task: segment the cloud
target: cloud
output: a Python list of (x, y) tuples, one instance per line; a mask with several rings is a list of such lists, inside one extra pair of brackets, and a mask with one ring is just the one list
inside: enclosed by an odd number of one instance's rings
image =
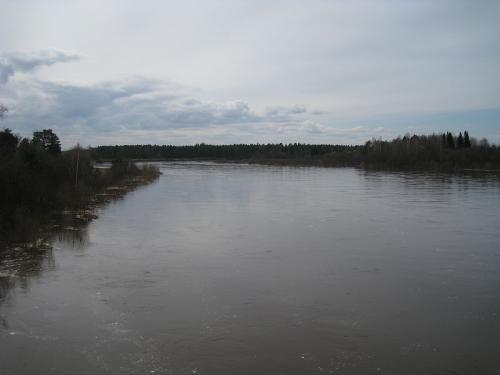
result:
[(149, 79), (141, 77), (83, 85), (37, 80), (30, 76), (21, 76), (15, 80), (9, 79), (17, 72), (29, 73), (41, 66), (49, 66), (58, 62), (67, 62), (79, 59), (78, 55), (54, 50), (29, 54), (3, 54), (0, 66), (0, 71), (4, 85), (0, 85), (0, 101), (6, 103), (10, 110), (9, 115), (4, 124), (27, 136), (34, 130), (50, 126), (64, 138), (76, 139), (82, 142), (81, 137), (90, 140), (107, 138), (117, 134), (151, 134), (162, 132), (175, 138), (181, 134), (202, 135), (216, 134), (230, 137), (232, 133), (245, 136), (260, 135), (273, 130), (271, 124), (276, 123), (293, 123), (298, 116), (307, 112), (306, 108), (300, 105), (272, 107), (259, 114), (247, 101), (237, 99), (219, 102), (199, 99), (193, 96), (186, 87), (170, 81)]
[(0, 55), (0, 84), (6, 84), (13, 75), (17, 72), (30, 72), (40, 67), (53, 65), (60, 62), (78, 61), (81, 57), (79, 55), (65, 52), (60, 50), (52, 50), (41, 51), (34, 53), (9, 53)]
[(291, 116), (303, 114), (307, 112), (307, 108), (302, 105), (296, 105), (288, 107), (284, 106), (270, 107), (266, 108), (265, 114), (269, 117), (277, 120), (282, 119), (286, 119)]
[[(0, 102), (5, 98), (10, 109), (10, 113), (4, 124), (28, 135), (34, 130), (44, 127), (50, 127), (60, 134), (72, 138), (79, 137), (94, 138), (98, 136), (120, 132), (144, 132), (167, 131), (171, 133), (177, 130), (194, 131), (219, 128), (218, 133), (224, 133), (221, 128), (229, 130), (244, 126), (250, 129), (252, 124), (275, 122), (275, 115), (259, 114), (246, 101), (236, 100), (221, 102), (201, 100), (186, 94), (184, 88), (180, 85), (164, 81), (155, 81), (137, 77), (130, 80), (107, 82), (90, 85), (82, 85), (66, 84), (28, 79), (12, 81), (0, 91)], [(280, 121), (284, 121), (288, 118), (284, 112), (280, 114)]]
[[(179, 142), (203, 141), (203, 134), (217, 141), (284, 140), (338, 142), (344, 139), (353, 142), (370, 134), (357, 129), (383, 126), (397, 135), (404, 134), (408, 125), (421, 132), (470, 130), (477, 137), (496, 138), (500, 116), (500, 53), (498, 33), (500, 2), (486, 1), (478, 3), (462, 0), (426, 1), (293, 1), (284, 6), (282, 1), (231, 2), (227, 1), (138, 2), (117, 0), (103, 2), (83, 0), (65, 1), (46, 0), (38, 7), (34, 2), (12, 1), (2, 2), (0, 16), (0, 50), (16, 48), (29, 51), (32, 46), (60, 46), (84, 52), (88, 60), (67, 66), (48, 65), (79, 58), (75, 54), (54, 52), (0, 55), (0, 100), (11, 110), (0, 126), (14, 123), (25, 130), (57, 123), (69, 136), (84, 136), (92, 140), (120, 132), (120, 139), (133, 142), (137, 139), (174, 139)], [(132, 82), (121, 79), (132, 74), (171, 79), (201, 90), (195, 93), (172, 87), (140, 87), (136, 85), (155, 85), (159, 82)], [(50, 86), (48, 82), (20, 82), (33, 80), (32, 71), (44, 79), (80, 83)], [(350, 129), (348, 134), (333, 129)], [(109, 137), (110, 144), (119, 141)]]
[(320, 120), (313, 120), (306, 107), (300, 105), (269, 107), (262, 112), (256, 111), (247, 101), (235, 100), (219, 102), (203, 100), (193, 96), (185, 87), (176, 83), (135, 77), (131, 79), (98, 83), (91, 85), (79, 85), (17, 78), (0, 88), (0, 102), (5, 102), (10, 110), (2, 125), (9, 127), (27, 137), (35, 130), (50, 127), (60, 136), (66, 148), (77, 143), (83, 144), (152, 143), (185, 144), (204, 142), (216, 143), (283, 142), (342, 143), (346, 144), (361, 143), (380, 134), (392, 135), (385, 128), (357, 125), (341, 127), (328, 124)]
[[(172, 81), (138, 77), (88, 84), (63, 83), (36, 79), (32, 73), (39, 67), (78, 60), (78, 55), (52, 50), (29, 54), (2, 54), (0, 60), (0, 87), (0, 102), (9, 108), (8, 116), (2, 119), (2, 127), (8, 127), (24, 136), (30, 136), (34, 130), (52, 127), (61, 138), (66, 148), (75, 144), (160, 143), (180, 144), (205, 142), (216, 143), (280, 142), (341, 143), (345, 144), (362, 143), (373, 137), (391, 138), (399, 135), (410, 125), (425, 132), (452, 130), (458, 126), (460, 130), (469, 129), (476, 136), (496, 137), (500, 108), (476, 111), (434, 113), (425, 115), (411, 114), (389, 114), (377, 116), (359, 117), (338, 115), (332, 111), (318, 111), (299, 104), (272, 106), (259, 110), (249, 101), (227, 96), (229, 100), (215, 101), (200, 97), (204, 94)], [(26, 73), (11, 79), (16, 72)]]

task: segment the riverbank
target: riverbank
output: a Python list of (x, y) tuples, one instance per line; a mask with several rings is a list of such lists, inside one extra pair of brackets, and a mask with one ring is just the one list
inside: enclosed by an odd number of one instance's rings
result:
[(64, 196), (49, 209), (37, 207), (31, 210), (25, 209), (26, 215), (20, 217), (18, 209), (15, 217), (11, 218), (2, 215), (3, 221), (12, 223), (0, 233), (0, 250), (8, 244), (26, 249), (45, 250), (50, 247), (48, 239), (52, 236), (54, 231), (77, 231), (98, 217), (96, 210), (111, 201), (120, 199), (129, 192), (137, 188), (154, 182), (160, 175), (159, 169), (155, 166), (145, 165), (137, 167), (135, 163), (127, 161), (120, 161), (112, 164), (111, 168), (95, 168), (95, 184), (91, 187), (87, 186), (81, 189), (77, 187), (70, 193), (64, 191)]
[(89, 221), (95, 216), (90, 208), (95, 200), (104, 199), (124, 193), (131, 187), (153, 181), (160, 175), (159, 168), (147, 165), (138, 166), (134, 163), (122, 158), (115, 158), (109, 168), (96, 168), (96, 163), (89, 149), (83, 149), (79, 145), (67, 151), (62, 151), (58, 136), (50, 129), (34, 132), (32, 138), (22, 138), (8, 129), (0, 131), (0, 242), (6, 242), (22, 240), (28, 240), (40, 248), (45, 241), (36, 234), (40, 228), (43, 232), (45, 224), (54, 225), (53, 218), (67, 212), (77, 221)]

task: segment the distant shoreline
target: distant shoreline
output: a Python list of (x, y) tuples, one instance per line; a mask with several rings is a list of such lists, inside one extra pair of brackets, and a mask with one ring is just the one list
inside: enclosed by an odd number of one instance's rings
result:
[(397, 170), (469, 170), (500, 171), (500, 146), (490, 145), (486, 139), (478, 140), (472, 137), (466, 131), (457, 136), (449, 132), (429, 135), (407, 135), (388, 141), (373, 138), (362, 145), (308, 144), (295, 143), (283, 144), (236, 144), (222, 145), (201, 143), (193, 145), (176, 146), (172, 145), (127, 145), (99, 146), (90, 149), (94, 160), (109, 160), (124, 159), (142, 161), (199, 160), (275, 165), (335, 167), (358, 167), (370, 169)]
[[(496, 173), (500, 173), (500, 169), (482, 168), (459, 168), (436, 166), (432, 168), (424, 167), (392, 167), (372, 165), (354, 164), (338, 164), (326, 163), (322, 161), (306, 160), (280, 159), (235, 159), (205, 158), (166, 158), (152, 159), (138, 158), (127, 159), (128, 161), (141, 163), (156, 162), (210, 162), (217, 163), (240, 164), (265, 165), (270, 166), (285, 166), (333, 168), (356, 168), (369, 170), (404, 171), (457, 172), (473, 172)], [(111, 163), (114, 159), (100, 159), (98, 163)]]

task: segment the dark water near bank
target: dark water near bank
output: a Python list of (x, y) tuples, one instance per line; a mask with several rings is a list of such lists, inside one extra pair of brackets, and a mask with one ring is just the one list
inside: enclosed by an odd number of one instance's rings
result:
[(453, 176), (373, 172), (350, 169), (294, 168), (196, 163), (164, 163), (160, 181), (129, 193), (125, 198), (100, 209), (98, 219), (79, 231), (62, 231), (53, 235), (53, 251), (9, 251), (0, 264), (0, 374), (469, 374), (500, 374), (500, 180), (486, 176)]

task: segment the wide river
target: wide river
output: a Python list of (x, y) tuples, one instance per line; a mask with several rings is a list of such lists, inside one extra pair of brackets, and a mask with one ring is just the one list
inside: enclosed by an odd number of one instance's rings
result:
[(134, 191), (98, 210), (98, 218), (79, 231), (62, 231), (53, 235), (53, 251), (9, 251), (0, 263), (0, 374), (199, 374), (204, 375), (271, 374), (500, 374), (500, 179), (489, 176), (372, 172), (354, 169), (299, 168), (207, 163), (159, 163), (163, 174), (157, 182)]

